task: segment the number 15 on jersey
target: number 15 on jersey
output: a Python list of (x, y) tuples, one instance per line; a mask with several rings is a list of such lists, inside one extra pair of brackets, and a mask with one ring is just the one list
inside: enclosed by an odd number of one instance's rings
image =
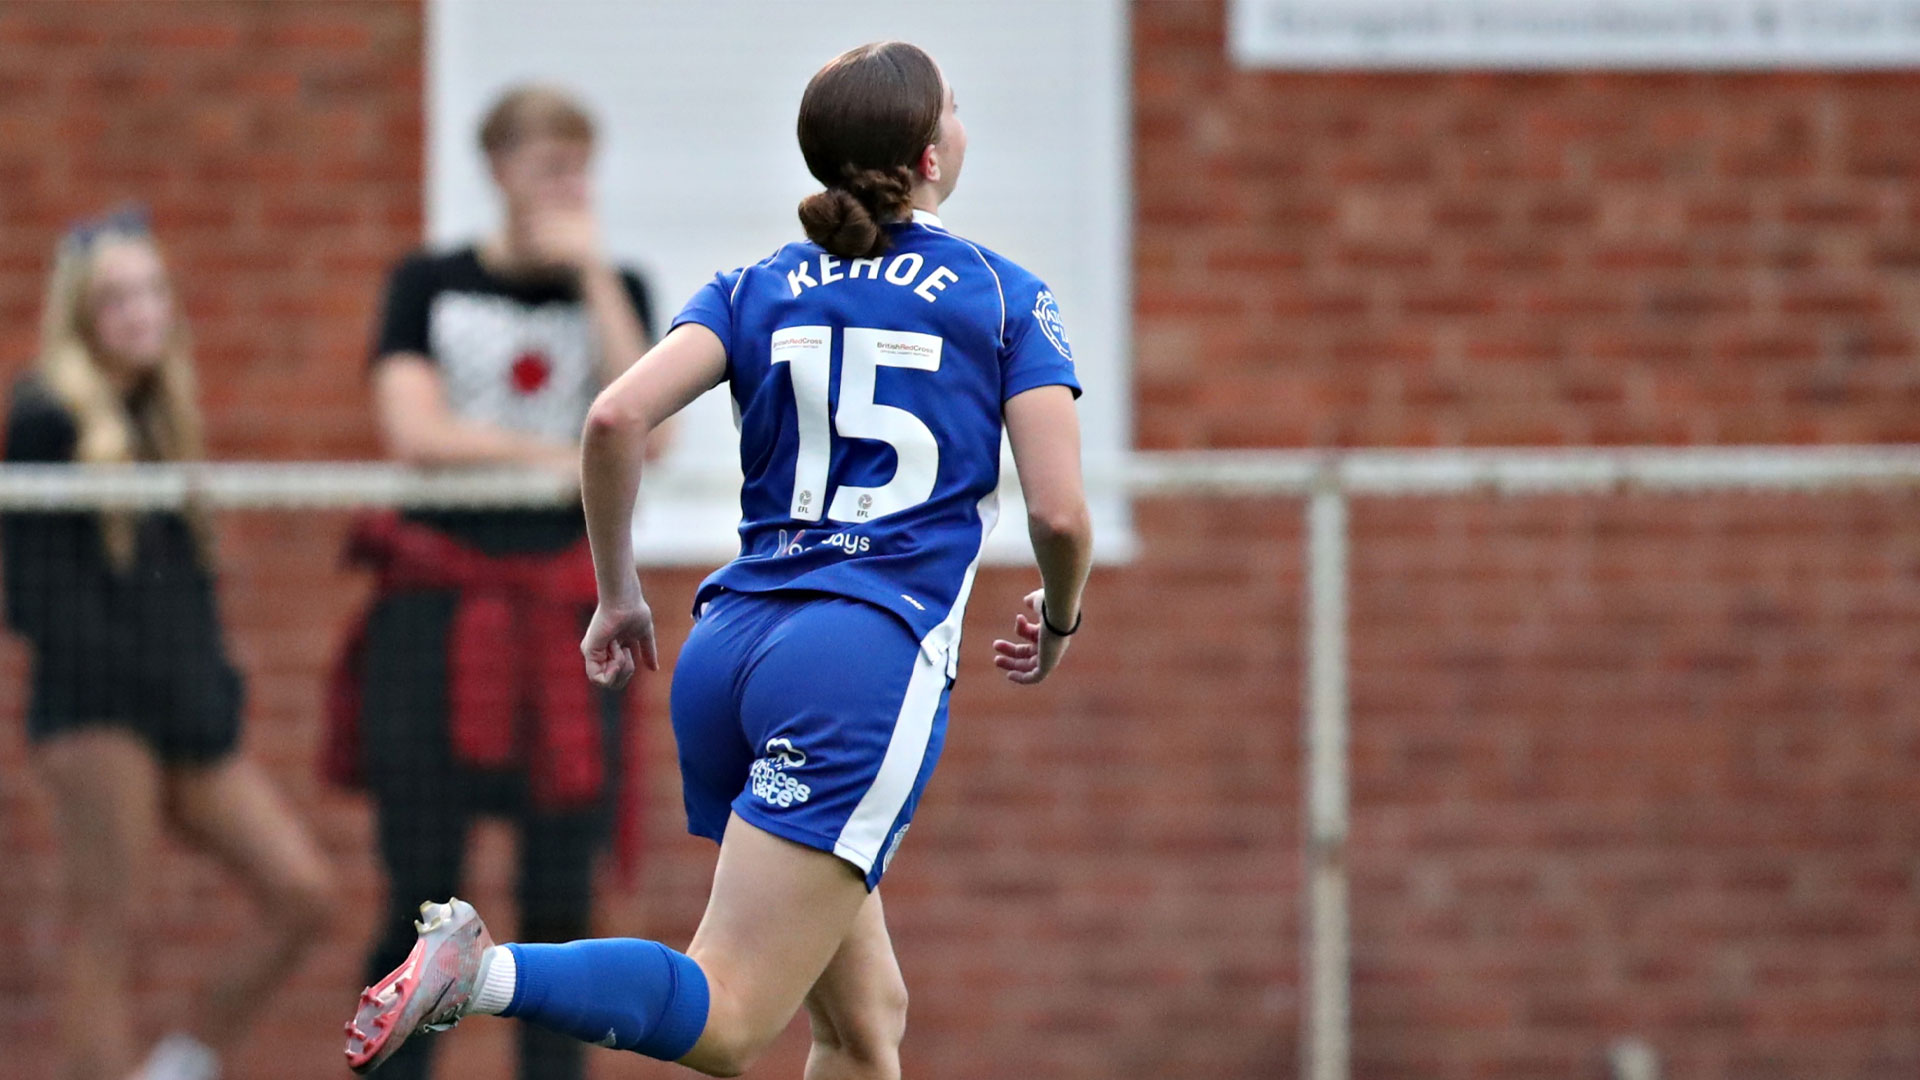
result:
[[(794, 520), (864, 523), (923, 503), (933, 492), (938, 475), (939, 449), (933, 432), (911, 411), (874, 401), (878, 369), (884, 366), (936, 372), (941, 364), (942, 339), (934, 335), (902, 331), (850, 327), (843, 330), (843, 357), (837, 408), (830, 413), (831, 356), (835, 329), (829, 326), (800, 326), (778, 329), (771, 338), (770, 363), (788, 365), (797, 409), (798, 441), (790, 515)], [(898, 466), (892, 478), (880, 486), (841, 485), (830, 493), (833, 438), (882, 441), (895, 451)]]

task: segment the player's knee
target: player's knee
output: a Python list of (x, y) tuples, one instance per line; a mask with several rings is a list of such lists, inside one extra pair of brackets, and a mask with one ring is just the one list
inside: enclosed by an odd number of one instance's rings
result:
[(896, 976), (890, 983), (884, 997), (883, 1007), (889, 1016), (893, 1018), (898, 1029), (904, 1033), (909, 1002), (907, 987), (903, 979)]
[(908, 1000), (905, 982), (896, 977), (878, 989), (848, 1026), (845, 1035), (847, 1052), (856, 1059), (874, 1061), (889, 1060), (896, 1056), (905, 1034)]
[(905, 983), (896, 977), (871, 991), (863, 1000), (833, 1009), (826, 1022), (814, 1024), (815, 1051), (831, 1053), (841, 1062), (840, 1070), (850, 1075), (883, 1077), (898, 1075), (898, 1049), (904, 1039), (908, 999)]
[(785, 1029), (785, 1023), (769, 1024), (744, 1014), (723, 988), (710, 982), (707, 1023), (694, 1048), (680, 1061), (700, 1072), (717, 1077), (736, 1077), (746, 1072)]
[(682, 1062), (709, 1076), (730, 1078), (742, 1075), (756, 1062), (770, 1040), (750, 1037), (740, 1033), (715, 1033), (710, 1026), (708, 1033), (703, 1035), (693, 1054)]

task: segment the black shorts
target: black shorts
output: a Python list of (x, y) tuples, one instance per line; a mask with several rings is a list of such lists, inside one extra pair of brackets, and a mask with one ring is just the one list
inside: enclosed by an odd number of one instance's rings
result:
[(65, 650), (34, 649), (34, 675), (26, 722), (28, 738), (37, 743), (76, 730), (110, 728), (128, 731), (149, 744), (161, 762), (172, 765), (207, 765), (229, 756), (238, 746), (244, 693), (243, 681), (216, 642), (210, 647), (171, 650), (165, 664), (135, 663), (129, 671), (110, 659), (78, 657)]

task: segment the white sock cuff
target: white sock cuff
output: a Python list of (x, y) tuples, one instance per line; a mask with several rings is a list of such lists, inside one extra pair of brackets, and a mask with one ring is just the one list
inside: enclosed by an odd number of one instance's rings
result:
[(483, 955), (481, 967), (474, 994), (468, 1006), (467, 1012), (486, 1015), (499, 1015), (512, 1003), (517, 980), (517, 967), (513, 953), (505, 947), (496, 945), (488, 948)]

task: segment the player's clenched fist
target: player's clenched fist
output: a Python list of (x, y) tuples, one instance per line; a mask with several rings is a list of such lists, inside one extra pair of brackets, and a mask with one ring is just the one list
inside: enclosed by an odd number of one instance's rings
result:
[(615, 689), (624, 687), (636, 670), (636, 661), (651, 671), (658, 671), (657, 647), (652, 613), (645, 601), (637, 598), (614, 607), (604, 603), (597, 607), (581, 646), (588, 678), (598, 686)]

